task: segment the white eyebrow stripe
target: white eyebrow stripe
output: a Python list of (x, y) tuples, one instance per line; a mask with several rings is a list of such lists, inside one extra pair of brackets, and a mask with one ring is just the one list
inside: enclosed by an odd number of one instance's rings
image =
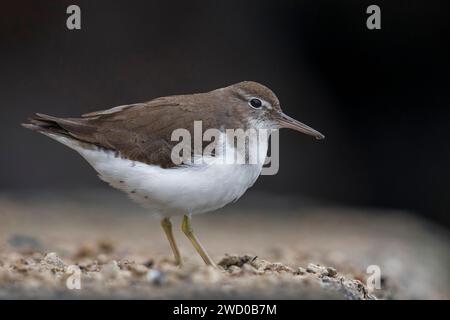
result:
[(261, 99), (262, 102), (263, 100), (263, 105), (265, 105), (268, 109), (272, 109), (273, 108), (271, 104), (270, 103), (266, 101)]

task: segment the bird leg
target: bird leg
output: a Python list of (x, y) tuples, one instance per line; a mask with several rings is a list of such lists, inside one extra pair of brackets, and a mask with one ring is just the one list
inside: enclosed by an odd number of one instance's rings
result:
[(161, 220), (161, 225), (168, 239), (175, 258), (176, 264), (181, 267), (183, 263), (182, 260), (181, 256), (174, 238), (172, 230), (172, 224), (170, 220), (170, 218), (165, 218)]
[(186, 215), (184, 215), (181, 227), (183, 232), (191, 242), (196, 250), (202, 258), (206, 264), (215, 267), (217, 267), (213, 260), (211, 259), (197, 238), (193, 232), (193, 230), (191, 224), (191, 220), (190, 216)]

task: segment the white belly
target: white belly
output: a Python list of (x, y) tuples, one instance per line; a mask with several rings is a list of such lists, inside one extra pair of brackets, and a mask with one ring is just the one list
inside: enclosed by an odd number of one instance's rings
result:
[(104, 151), (103, 154), (84, 156), (98, 172), (100, 177), (112, 186), (125, 192), (133, 199), (140, 203), (154, 213), (165, 216), (179, 215), (189, 213), (202, 213), (220, 208), (240, 198), (249, 187), (253, 185), (260, 173), (261, 167), (257, 165), (246, 165), (212, 164), (195, 167), (186, 167), (165, 169), (155, 166), (114, 157), (113, 153), (106, 154)]
[[(220, 208), (231, 202), (235, 201), (243, 195), (248, 188), (252, 186), (260, 174), (263, 164), (263, 160), (256, 164), (234, 164), (224, 163), (218, 159), (207, 164), (165, 169), (160, 167), (118, 157), (114, 152), (96, 148), (81, 148), (65, 138), (54, 138), (78, 151), (94, 168), (99, 174), (100, 178), (114, 187), (127, 193), (130, 197), (149, 209), (151, 213), (161, 216), (167, 216), (202, 213)], [(267, 141), (259, 151), (265, 157), (267, 150)]]

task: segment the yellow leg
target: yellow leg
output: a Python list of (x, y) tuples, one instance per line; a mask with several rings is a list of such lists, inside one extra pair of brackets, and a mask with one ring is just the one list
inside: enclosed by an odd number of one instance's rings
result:
[(175, 258), (176, 264), (181, 267), (183, 263), (182, 264), (182, 259), (173, 235), (172, 228), (172, 224), (170, 220), (170, 218), (165, 218), (161, 220), (161, 225), (168, 239)]
[(215, 267), (217, 267), (213, 260), (211, 259), (195, 235), (194, 236), (193, 230), (191, 224), (191, 220), (189, 216), (185, 214), (182, 223), (182, 230), (193, 245), (196, 250), (202, 258), (206, 264)]

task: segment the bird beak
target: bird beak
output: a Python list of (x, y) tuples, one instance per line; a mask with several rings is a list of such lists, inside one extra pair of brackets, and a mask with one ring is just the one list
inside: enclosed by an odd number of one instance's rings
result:
[(292, 118), (281, 112), (277, 120), (280, 128), (289, 128), (306, 134), (315, 137), (317, 140), (321, 140), (325, 138), (325, 136), (319, 132), (312, 128)]

